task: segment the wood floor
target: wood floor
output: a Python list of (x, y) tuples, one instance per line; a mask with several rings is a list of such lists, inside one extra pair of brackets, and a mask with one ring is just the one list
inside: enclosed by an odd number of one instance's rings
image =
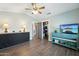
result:
[(4, 49), (0, 49), (0, 55), (3, 56), (79, 56), (79, 52), (72, 49), (71, 49), (57, 45), (53, 44), (52, 46), (52, 43), (47, 41), (45, 38), (44, 40), (38, 39), (33, 39), (33, 40), (20, 44), (10, 47)]

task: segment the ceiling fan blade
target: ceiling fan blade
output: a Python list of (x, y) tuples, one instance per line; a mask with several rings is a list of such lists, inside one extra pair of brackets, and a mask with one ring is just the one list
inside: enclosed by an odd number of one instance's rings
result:
[(43, 7), (38, 8), (40, 9), (45, 9), (44, 5)]
[(27, 10), (31, 10), (33, 9), (27, 8), (24, 9)]
[(39, 10), (38, 13), (42, 14), (41, 10), (40, 12)]

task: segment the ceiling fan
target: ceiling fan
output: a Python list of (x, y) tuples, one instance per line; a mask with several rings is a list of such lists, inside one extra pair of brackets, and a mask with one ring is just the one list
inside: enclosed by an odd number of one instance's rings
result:
[(45, 9), (45, 6), (39, 5), (41, 4), (34, 3), (30, 4), (32, 5), (32, 8), (25, 8), (25, 10), (32, 10), (32, 14), (38, 14), (36, 13), (42, 14), (42, 10)]

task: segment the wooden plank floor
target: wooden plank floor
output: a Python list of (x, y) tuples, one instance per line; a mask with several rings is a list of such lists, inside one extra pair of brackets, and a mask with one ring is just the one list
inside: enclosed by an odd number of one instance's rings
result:
[(52, 46), (52, 43), (47, 41), (45, 38), (44, 40), (38, 39), (33, 39), (33, 40), (20, 44), (10, 47), (4, 49), (0, 49), (0, 55), (3, 56), (79, 56), (79, 52), (72, 49), (67, 48), (57, 45), (53, 44)]

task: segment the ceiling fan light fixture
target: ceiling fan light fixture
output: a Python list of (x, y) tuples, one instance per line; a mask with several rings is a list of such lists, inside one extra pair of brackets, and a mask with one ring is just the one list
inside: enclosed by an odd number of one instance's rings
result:
[(32, 12), (32, 14), (42, 14), (42, 10), (45, 9), (45, 6), (39, 5), (41, 4), (33, 3), (32, 4), (32, 8), (25, 8), (25, 10), (31, 10)]

